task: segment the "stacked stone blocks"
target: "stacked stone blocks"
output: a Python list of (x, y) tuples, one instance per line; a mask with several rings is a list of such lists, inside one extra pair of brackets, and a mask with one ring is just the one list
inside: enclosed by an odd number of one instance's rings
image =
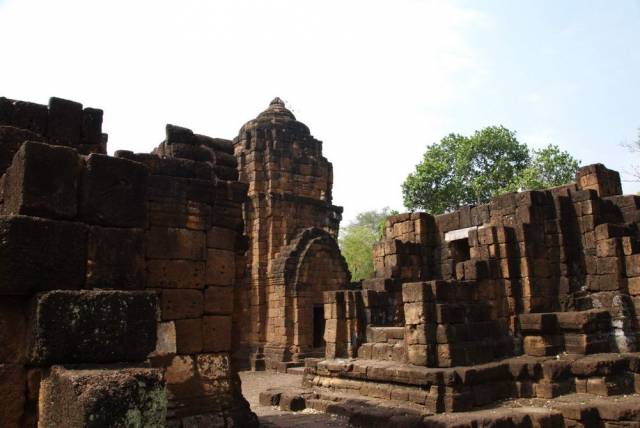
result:
[[(0, 292), (5, 298), (0, 306), (1, 384), (0, 426), (160, 426), (186, 426), (196, 420), (207, 420), (208, 426), (255, 425), (255, 421), (239, 391), (239, 380), (230, 366), (232, 296), (237, 279), (236, 260), (243, 252), (241, 205), (246, 195), (246, 186), (234, 181), (235, 163), (231, 143), (199, 136), (183, 128), (167, 126), (167, 139), (153, 155), (120, 152), (114, 157), (104, 155), (106, 138), (88, 140), (88, 125), (100, 130), (101, 117), (75, 103), (52, 99), (48, 108), (2, 99), (0, 105), (0, 148), (3, 158), (11, 156), (11, 163), (0, 171)], [(204, 146), (210, 157), (205, 160), (185, 158)], [(179, 139), (182, 151), (166, 149)], [(78, 129), (78, 117), (85, 117), (85, 128)]]
[[(536, 398), (551, 399), (568, 394), (587, 394), (591, 397), (639, 393), (637, 361), (638, 305), (638, 224), (640, 211), (637, 197), (620, 195), (619, 175), (599, 164), (579, 169), (575, 183), (546, 190), (504, 194), (483, 205), (467, 207), (435, 217), (421, 212), (388, 217), (382, 240), (373, 250), (376, 279), (363, 281), (361, 291), (326, 292), (325, 318), (333, 325), (346, 327), (326, 331), (342, 351), (326, 353), (326, 359), (306, 369), (305, 383), (317, 389), (315, 393), (348, 407), (351, 399), (339, 398), (358, 396), (420, 405), (424, 412), (468, 411), (506, 399)], [(349, 293), (385, 301), (383, 312), (402, 314), (395, 317), (369, 317), (362, 304), (357, 317), (341, 309), (349, 300)], [(564, 420), (579, 426), (581, 418), (559, 404)], [(392, 298), (385, 288), (387, 284), (402, 288), (401, 301)], [(593, 418), (594, 422), (622, 419), (604, 414)], [(628, 405), (638, 402), (635, 395)], [(393, 352), (403, 346), (404, 352)]]

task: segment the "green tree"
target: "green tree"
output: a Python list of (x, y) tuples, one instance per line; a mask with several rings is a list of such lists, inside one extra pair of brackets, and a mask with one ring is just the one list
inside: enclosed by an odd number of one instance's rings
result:
[(405, 206), (410, 210), (421, 209), (434, 214), (455, 210), (464, 205), (485, 203), (492, 197), (505, 192), (539, 189), (565, 184), (573, 181), (579, 162), (566, 151), (561, 151), (555, 144), (539, 150), (531, 150), (517, 140), (515, 133), (503, 127), (486, 127), (469, 137), (454, 134), (450, 134), (437, 143), (429, 147), (414, 172), (410, 174), (402, 185)]
[(402, 186), (405, 206), (411, 210), (422, 209), (435, 214), (456, 209), (463, 205), (486, 202), (493, 196), (506, 190), (513, 186), (514, 177), (518, 177), (530, 165), (530, 155), (527, 146), (519, 142), (513, 132), (502, 126), (493, 126), (477, 131), (470, 137), (453, 134), (448, 135), (439, 142), (429, 147), (414, 172), (409, 175)]
[(387, 216), (397, 214), (397, 212), (386, 207), (381, 210), (366, 211), (357, 215), (355, 220), (341, 230), (339, 239), (339, 243), (342, 253), (346, 260), (354, 281), (371, 278), (374, 271), (372, 249), (374, 244), (381, 239), (385, 220)]
[(579, 161), (565, 151), (561, 151), (558, 146), (551, 144), (540, 150), (532, 149), (531, 164), (514, 180), (513, 190), (519, 191), (524, 190), (537, 190), (566, 184), (574, 180), (576, 172), (579, 167)]

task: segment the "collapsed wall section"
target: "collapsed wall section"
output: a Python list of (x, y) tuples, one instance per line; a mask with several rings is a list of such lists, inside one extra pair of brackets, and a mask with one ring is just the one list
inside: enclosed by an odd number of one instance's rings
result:
[[(424, 213), (406, 213), (387, 218), (383, 239), (374, 248), (375, 279), (362, 281), (362, 289), (325, 292), (326, 346), (326, 361), (311, 362), (305, 370), (304, 384), (314, 389), (307, 402), (313, 407), (352, 415), (353, 420), (372, 411), (370, 406), (403, 406), (418, 414), (419, 426), (432, 426), (429, 412), (468, 412), (469, 424), (484, 423), (486, 415), (477, 410), (506, 399), (545, 399), (545, 408), (558, 408), (567, 423), (588, 426), (612, 420), (635, 420), (631, 415), (611, 416), (620, 400), (606, 401), (594, 397), (625, 395), (624, 409), (638, 408), (640, 385), (638, 342), (640, 301), (639, 239), (640, 197), (621, 194), (620, 175), (599, 164), (579, 168), (575, 183), (551, 189), (499, 195), (488, 203), (434, 216)], [(567, 408), (565, 398), (551, 399), (579, 392), (582, 412), (593, 412), (587, 417)], [(385, 316), (370, 316), (372, 307)], [(388, 418), (398, 412), (378, 412)]]

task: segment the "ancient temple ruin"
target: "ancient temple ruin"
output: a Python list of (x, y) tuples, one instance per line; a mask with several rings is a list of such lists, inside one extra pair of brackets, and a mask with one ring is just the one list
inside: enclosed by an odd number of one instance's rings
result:
[(235, 154), (238, 161), (239, 180), (248, 184), (248, 198), (244, 205), (245, 233), (249, 240), (246, 262), (247, 270), (244, 282), (239, 286), (236, 306), (238, 347), (236, 353), (239, 363), (257, 369), (273, 369), (285, 371), (293, 365), (301, 365), (305, 357), (324, 355), (324, 307), (323, 292), (344, 289), (349, 282), (350, 274), (336, 242), (342, 208), (332, 205), (332, 166), (322, 154), (322, 143), (311, 135), (308, 127), (297, 120), (277, 97), (270, 103), (269, 108), (243, 126), (234, 141)]
[(375, 278), (353, 284), (336, 242), (342, 208), (332, 205), (332, 165), (322, 154), (322, 145), (277, 97), (259, 117), (244, 124), (235, 140), (211, 138), (178, 126), (166, 125), (166, 138), (150, 153), (120, 152), (107, 156), (107, 136), (102, 131), (102, 111), (54, 97), (47, 106), (0, 97), (0, 427), (256, 427), (258, 422), (241, 393), (238, 369), (304, 371), (299, 388), (265, 389), (259, 401), (288, 410), (314, 409), (347, 417), (351, 426), (430, 427), (573, 427), (637, 428), (640, 423), (640, 196), (622, 194), (619, 174), (599, 164), (581, 167), (574, 183), (552, 189), (503, 194), (483, 204), (440, 215), (406, 213), (387, 218), (383, 238), (373, 249)]
[(297, 396), (298, 408), (308, 407), (348, 416), (355, 426), (438, 427), (442, 426), (577, 427), (636, 427), (640, 422), (640, 360), (638, 336), (640, 317), (640, 196), (622, 195), (619, 174), (599, 164), (580, 168), (575, 183), (547, 190), (503, 194), (486, 203), (435, 216), (425, 213), (403, 213), (387, 218), (383, 240), (374, 247), (375, 278), (361, 282), (361, 289), (325, 292), (326, 357), (306, 361), (304, 388), (293, 390), (266, 390), (261, 399), (266, 403), (290, 402)]

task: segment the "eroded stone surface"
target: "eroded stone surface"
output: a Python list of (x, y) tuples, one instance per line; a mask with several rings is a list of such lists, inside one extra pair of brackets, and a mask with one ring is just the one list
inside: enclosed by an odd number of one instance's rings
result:
[(119, 426), (163, 426), (166, 416), (166, 394), (161, 370), (142, 368), (124, 368), (120, 367), (95, 369), (78, 367), (73, 369), (54, 365), (45, 375), (40, 386), (40, 398), (39, 421), (40, 426), (92, 427)]

